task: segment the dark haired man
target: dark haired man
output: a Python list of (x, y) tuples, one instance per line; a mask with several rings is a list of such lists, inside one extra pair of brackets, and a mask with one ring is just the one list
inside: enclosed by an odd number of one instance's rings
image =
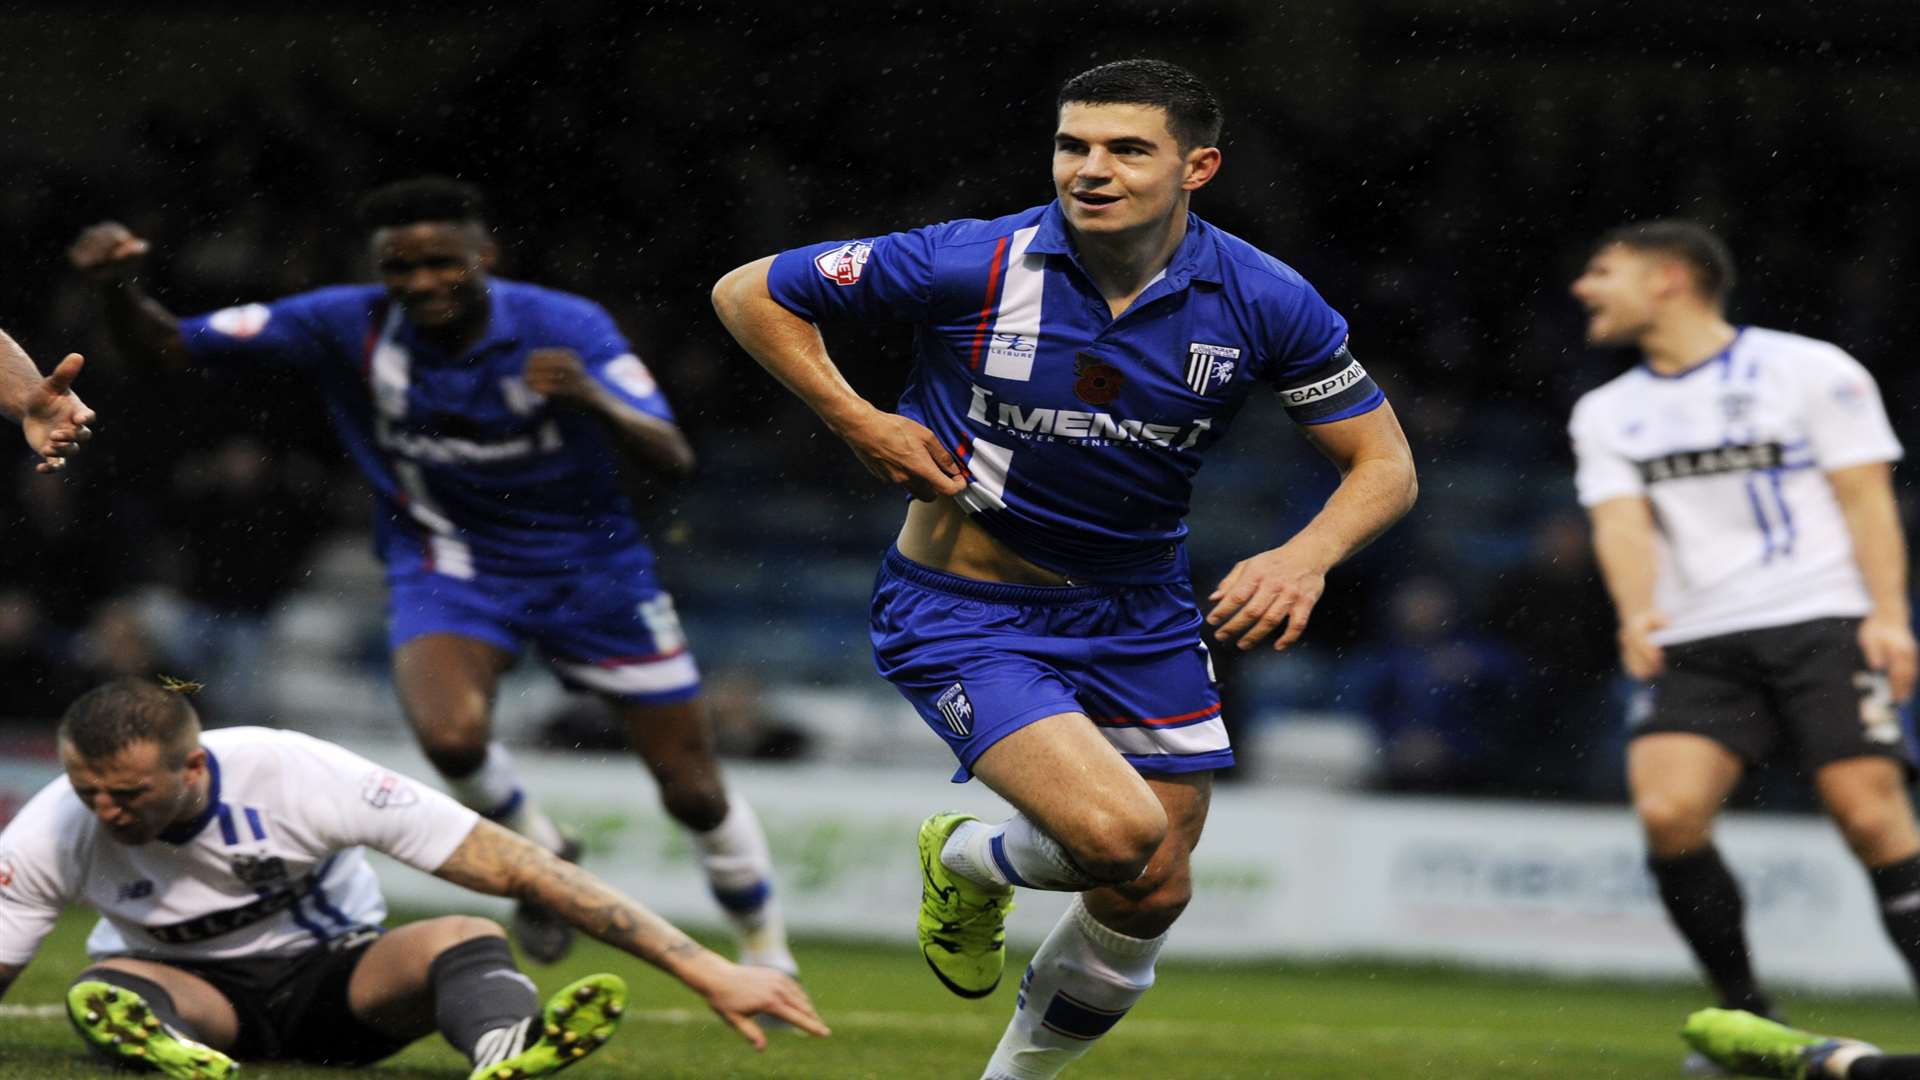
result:
[[(689, 832), (715, 895), (740, 934), (744, 961), (795, 971), (772, 887), (771, 860), (760, 824), (745, 800), (726, 790), (715, 756), (697, 668), (618, 477), (618, 454), (667, 477), (687, 474), (694, 458), (658, 385), (605, 311), (587, 299), (491, 275), (496, 253), (475, 188), (446, 178), (422, 178), (383, 186), (361, 204), (379, 285), (333, 287), (180, 320), (146, 294), (135, 275), (148, 244), (113, 222), (90, 227), (74, 245), (71, 259), (99, 282), (114, 338), (126, 351), (166, 366), (275, 364), (295, 368), (319, 384), (342, 440), (376, 492), (376, 543), (387, 568), (395, 686), (423, 750), (461, 802), (559, 852), (567, 843), (523, 787), (505, 747), (489, 738), (496, 680), (530, 641), (567, 686), (606, 698), (622, 716), (668, 810)], [(535, 960), (551, 963), (565, 953), (571, 928), (525, 904), (514, 920), (515, 937)]]
[(1743, 931), (1743, 898), (1712, 840), (1713, 820), (1747, 768), (1789, 749), (1871, 877), (1891, 940), (1920, 980), (1920, 840), (1906, 788), (1914, 759), (1897, 708), (1914, 689), (1916, 652), (1907, 598), (1905, 543), (1891, 486), (1891, 464), (1902, 455), (1872, 377), (1840, 347), (1788, 333), (1728, 323), (1724, 311), (1734, 271), (1725, 247), (1702, 226), (1676, 220), (1624, 226), (1604, 236), (1570, 291), (1588, 311), (1587, 338), (1592, 344), (1637, 347), (1644, 362), (1580, 399), (1571, 418), (1579, 497), (1591, 515), (1595, 551), (1616, 608), (1622, 665), (1645, 686), (1632, 711), (1627, 778), (1663, 902), (1726, 1007), (1766, 1014), (1770, 1005), (1753, 974)]
[[(921, 828), (921, 953), (945, 986), (966, 998), (991, 993), (1004, 963), (1004, 919), (1015, 885), (1079, 894), (1022, 979), (1014, 1017), (985, 1071), (990, 1078), (1053, 1077), (1109, 1030), (1153, 983), (1156, 955), (1190, 895), (1189, 858), (1207, 814), (1211, 771), (1232, 762), (1182, 544), (1191, 477), (1252, 390), (1267, 385), (1343, 476), (1314, 521), (1282, 545), (1242, 560), (1211, 594), (1213, 638), (1250, 650), (1277, 632), (1276, 650), (1298, 641), (1330, 570), (1407, 511), (1416, 490), (1411, 452), (1384, 396), (1347, 348), (1347, 325), (1293, 269), (1189, 213), (1189, 198), (1219, 170), (1220, 105), (1194, 74), (1166, 62), (1128, 59), (1071, 79), (1059, 95), (1053, 144), (1055, 202), (991, 221), (957, 221), (869, 239), (812, 245), (744, 265), (715, 286), (716, 310), (746, 350), (815, 410), (874, 474), (916, 497), (877, 580), (871, 631), (879, 667), (958, 757), (957, 781), (977, 775), (1017, 810), (997, 826), (957, 814), (935, 814)], [(914, 323), (916, 364), (896, 414), (867, 403), (841, 378), (814, 323), (841, 319)]]
[(204, 733), (183, 693), (127, 677), (96, 688), (72, 703), (59, 724), (59, 749), (66, 774), (33, 797), (0, 835), (0, 995), (19, 976), (65, 906), (85, 901), (102, 915), (87, 944), (92, 961), (70, 986), (67, 1002), (73, 1024), (96, 1052), (121, 1064), (145, 1064), (179, 1080), (224, 1080), (248, 1057), (359, 1066), (382, 1058), (436, 1029), (473, 1062), (473, 1080), (520, 1080), (558, 1072), (611, 1038), (626, 1000), (625, 984), (615, 975), (590, 975), (539, 1006), (532, 982), (517, 971), (499, 926), (480, 918), (444, 915), (384, 931), (385, 906), (362, 846), (476, 891), (534, 899), (569, 923), (680, 978), (757, 1048), (766, 1040), (751, 1017), (764, 1012), (815, 1034), (827, 1034), (799, 987), (782, 972), (736, 965), (700, 947), (660, 918), (585, 872), (452, 800), (327, 742), (285, 730), (237, 726)]
[(28, 446), (42, 459), (35, 468), (44, 474), (65, 468), (67, 458), (92, 436), (90, 425), (96, 417), (71, 388), (84, 363), (79, 354), (68, 354), (53, 372), (43, 377), (32, 360), (13, 338), (0, 330), (0, 415), (21, 424)]

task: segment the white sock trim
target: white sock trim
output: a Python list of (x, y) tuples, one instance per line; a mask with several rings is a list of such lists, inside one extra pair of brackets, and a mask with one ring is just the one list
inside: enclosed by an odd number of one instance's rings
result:
[(1163, 946), (1167, 938), (1165, 933), (1150, 939), (1136, 938), (1112, 929), (1100, 923), (1085, 906), (1083, 896), (1076, 894), (1067, 914), (1090, 941), (1101, 949), (1122, 957), (1135, 958), (1153, 954)]

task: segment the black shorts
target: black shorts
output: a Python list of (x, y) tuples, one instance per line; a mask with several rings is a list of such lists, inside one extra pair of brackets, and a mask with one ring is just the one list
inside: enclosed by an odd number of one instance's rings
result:
[(348, 1006), (348, 985), (356, 966), (382, 932), (374, 928), (351, 931), (299, 955), (200, 961), (170, 959), (153, 961), (196, 975), (213, 985), (230, 1003), (239, 1019), (238, 1038), (231, 1056), (241, 1060), (287, 1060), (334, 1066), (362, 1066), (392, 1055), (414, 1040), (398, 1040), (372, 1029), (355, 1017)]
[(1665, 646), (1665, 672), (1651, 681), (1635, 702), (1629, 719), (1630, 736), (1677, 732), (1701, 735), (1717, 741), (1754, 766), (1789, 750), (1801, 771), (1809, 775), (1823, 766), (1850, 757), (1879, 756), (1897, 759), (1914, 776), (1914, 754), (1884, 673), (1869, 671), (1856, 639), (1860, 618), (1827, 618), (1778, 627), (1739, 632)]

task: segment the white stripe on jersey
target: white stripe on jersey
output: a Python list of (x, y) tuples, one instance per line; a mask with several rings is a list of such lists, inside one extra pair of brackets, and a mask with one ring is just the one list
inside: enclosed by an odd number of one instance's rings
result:
[(683, 652), (664, 659), (624, 664), (611, 667), (552, 660), (552, 667), (569, 679), (590, 689), (617, 694), (662, 694), (686, 689), (699, 683), (699, 672), (691, 653)]
[(969, 512), (980, 512), (1005, 508), (1004, 494), (1013, 450), (976, 438), (972, 443), (968, 469), (972, 483), (954, 498)]
[(408, 391), (410, 383), (410, 353), (395, 340), (403, 319), (403, 309), (397, 304), (391, 306), (388, 316), (381, 330), (370, 361), (370, 375), (379, 417), (397, 419), (404, 417), (408, 410)]
[(989, 376), (1018, 381), (1029, 381), (1040, 329), (1046, 258), (1042, 253), (1028, 257), (1026, 251), (1040, 227), (1033, 226), (1015, 231), (1010, 242), (999, 304), (984, 371)]

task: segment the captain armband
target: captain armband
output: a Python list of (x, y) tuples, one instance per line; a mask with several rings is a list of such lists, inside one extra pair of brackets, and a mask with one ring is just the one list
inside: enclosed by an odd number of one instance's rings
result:
[(1297, 423), (1316, 423), (1342, 419), (1365, 412), (1376, 406), (1385, 396), (1344, 342), (1329, 359), (1308, 376), (1282, 386), (1279, 392), (1289, 417)]

